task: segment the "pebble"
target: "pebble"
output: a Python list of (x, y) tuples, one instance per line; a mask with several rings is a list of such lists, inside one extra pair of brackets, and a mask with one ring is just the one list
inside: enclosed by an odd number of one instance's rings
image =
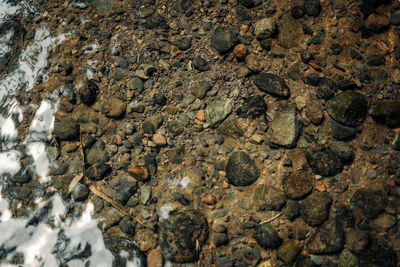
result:
[(247, 55), (248, 53), (246, 45), (242, 44), (239, 44), (234, 47), (233, 52), (234, 56), (238, 59), (244, 59)]
[(127, 171), (129, 171), (127, 172), (133, 176), (133, 177), (139, 181), (143, 181), (149, 178), (150, 174), (147, 168), (135, 165), (133, 165), (129, 167)]
[(338, 252), (342, 250), (344, 246), (344, 233), (342, 228), (337, 220), (331, 220), (327, 222), (321, 227), (312, 235), (306, 244), (306, 248), (310, 253), (317, 254), (321, 254), (334, 253)]
[(211, 44), (219, 53), (223, 54), (228, 52), (238, 41), (237, 35), (231, 29), (224, 27), (217, 27), (211, 37)]
[(296, 171), (298, 172), (294, 172), (289, 175), (282, 178), (282, 185), (286, 196), (291, 199), (300, 199), (307, 195), (312, 190), (314, 185), (314, 181), (311, 174), (309, 172), (303, 171)]
[(280, 77), (274, 74), (268, 73), (260, 73), (253, 78), (253, 81), (257, 88), (262, 91), (266, 92), (276, 97), (285, 98), (289, 97), (290, 94), (289, 89), (286, 84), (284, 80)]
[(259, 245), (265, 249), (275, 249), (279, 247), (282, 243), (282, 240), (279, 235), (275, 228), (270, 224), (262, 224), (256, 226), (256, 232), (253, 236)]
[(257, 207), (257, 210), (261, 211), (266, 210), (273, 210), (280, 211), (284, 206), (286, 202), (285, 196), (282, 190), (276, 187), (261, 184), (254, 187), (252, 195), (253, 205)]
[(52, 134), (58, 138), (60, 139), (58, 140), (68, 141), (77, 140), (79, 135), (79, 126), (74, 120), (67, 118), (62, 118), (64, 119), (55, 120), (54, 125), (53, 133)]
[(333, 176), (340, 173), (343, 169), (343, 165), (339, 158), (333, 151), (328, 148), (320, 147), (322, 148), (317, 148), (310, 151), (306, 152), (306, 157), (307, 161), (314, 173), (326, 177)]
[(299, 202), (300, 206), (300, 214), (306, 223), (312, 226), (316, 226), (320, 225), (326, 221), (329, 216), (329, 210), (332, 200), (328, 192), (314, 192), (304, 200)]
[(386, 28), (390, 24), (389, 19), (386, 15), (370, 14), (365, 22), (365, 25), (367, 29), (372, 31), (375, 32), (379, 32)]
[(147, 256), (147, 266), (152, 267), (162, 267), (163, 265), (163, 259), (161, 251), (157, 249), (154, 249), (150, 251)]
[(296, 147), (296, 143), (300, 133), (301, 126), (301, 122), (298, 118), (295, 106), (291, 105), (292, 106), (287, 106), (279, 110), (276, 114), (274, 118), (271, 122), (268, 131), (270, 138), (269, 137), (270, 144), (290, 148)]
[(264, 18), (259, 20), (254, 23), (254, 32), (255, 36), (259, 39), (265, 39), (270, 37), (274, 34), (276, 30), (276, 26), (275, 22), (273, 18)]
[(387, 204), (387, 197), (385, 192), (375, 189), (360, 188), (356, 191), (352, 197), (351, 200), (352, 205), (363, 213), (366, 217), (371, 218), (375, 218), (384, 211)]
[(108, 117), (111, 118), (119, 118), (123, 116), (125, 114), (126, 110), (126, 104), (122, 101), (119, 99), (115, 97), (110, 97), (112, 98), (106, 99), (106, 100), (101, 107), (102, 112)]
[(76, 184), (72, 191), (72, 196), (74, 200), (79, 202), (81, 201), (85, 201), (87, 198), (89, 194), (89, 190), (87, 186), (87, 185), (79, 183), (77, 184)]
[(211, 126), (213, 126), (218, 123), (222, 121), (231, 113), (233, 109), (233, 105), (234, 105), (232, 100), (225, 97), (221, 97), (219, 98), (214, 100), (210, 103), (207, 106), (205, 110), (205, 115), (207, 123)]
[(239, 152), (233, 152), (230, 156), (226, 166), (226, 170), (227, 178), (230, 184), (237, 186), (245, 186), (249, 185), (253, 183), (258, 179), (260, 174), (260, 170), (255, 166), (255, 162), (250, 157), (247, 153), (241, 151)]
[(166, 138), (162, 135), (161, 134), (155, 133), (152, 138), (153, 141), (155, 145), (160, 146), (164, 146), (168, 143), (167, 142)]

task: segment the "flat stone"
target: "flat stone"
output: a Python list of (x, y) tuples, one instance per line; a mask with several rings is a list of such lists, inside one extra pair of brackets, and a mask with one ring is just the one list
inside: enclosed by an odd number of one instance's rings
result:
[(285, 196), (282, 190), (278, 188), (277, 187), (260, 184), (255, 187), (253, 191), (253, 202), (259, 211), (266, 210), (276, 210), (278, 211), (282, 209), (286, 202)]
[(304, 200), (299, 202), (300, 206), (300, 214), (306, 223), (312, 226), (316, 226), (320, 225), (326, 221), (329, 216), (329, 210), (332, 200), (328, 192), (314, 192)]
[(282, 244), (282, 240), (279, 235), (276, 229), (270, 224), (262, 224), (256, 226), (256, 232), (253, 236), (254, 238), (260, 246), (266, 249), (275, 249), (281, 245)]
[(245, 186), (249, 185), (253, 183), (259, 178), (260, 172), (255, 163), (250, 157), (247, 153), (241, 151), (239, 152), (235, 152), (230, 155), (228, 162), (226, 166), (226, 171), (228, 182), (236, 186)]
[(211, 37), (211, 44), (219, 53), (223, 54), (228, 52), (238, 41), (237, 35), (231, 29), (224, 27), (217, 27)]
[(344, 235), (343, 230), (340, 225), (336, 220), (330, 220), (323, 225), (311, 236), (306, 245), (306, 249), (313, 254), (320, 254), (335, 253), (341, 251), (344, 245)]
[(282, 185), (285, 193), (288, 198), (293, 199), (300, 199), (302, 198), (309, 193), (310, 193), (313, 188), (314, 184), (314, 180), (311, 174), (311, 173), (304, 171), (295, 171), (297, 172), (293, 172), (289, 175), (282, 178)]
[(306, 152), (306, 157), (307, 161), (314, 173), (320, 175), (328, 177), (333, 176), (339, 173), (343, 170), (343, 165), (339, 158), (333, 151), (328, 148), (320, 147), (322, 148), (317, 148), (310, 151)]
[(300, 134), (301, 124), (297, 114), (295, 106), (288, 106), (279, 110), (271, 122), (269, 126), (269, 130), (268, 130), (270, 138), (269, 140), (271, 144), (285, 147), (290, 148), (295, 147), (299, 134)]
[(216, 99), (207, 105), (206, 109), (205, 110), (206, 121), (212, 126), (222, 121), (232, 112), (233, 108), (234, 105), (232, 100), (225, 97), (221, 97), (221, 98)]
[(260, 90), (268, 93), (275, 97), (288, 98), (290, 94), (289, 89), (286, 84), (284, 80), (280, 77), (274, 74), (268, 73), (260, 73), (253, 78), (253, 81), (257, 88)]

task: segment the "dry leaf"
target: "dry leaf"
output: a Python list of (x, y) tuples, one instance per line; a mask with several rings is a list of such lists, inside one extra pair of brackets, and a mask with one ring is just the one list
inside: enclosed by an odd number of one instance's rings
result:
[(81, 173), (78, 173), (71, 181), (68, 187), (68, 195), (71, 192), (75, 185), (81, 181), (84, 176), (82, 171)]

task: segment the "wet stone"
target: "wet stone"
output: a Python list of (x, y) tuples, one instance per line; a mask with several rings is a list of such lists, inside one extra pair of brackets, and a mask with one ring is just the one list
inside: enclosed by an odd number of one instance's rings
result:
[(89, 194), (89, 190), (87, 186), (87, 185), (81, 183), (77, 183), (79, 184), (76, 184), (72, 191), (72, 196), (74, 200), (79, 202), (81, 201), (85, 201), (87, 198)]
[(222, 121), (231, 113), (233, 109), (233, 105), (234, 105), (232, 100), (225, 97), (222, 97), (215, 100), (208, 104), (205, 110), (206, 121), (212, 126)]
[(390, 24), (389, 19), (386, 15), (370, 14), (365, 22), (365, 25), (367, 29), (372, 31), (375, 32), (379, 32), (385, 29)]
[(206, 239), (208, 234), (208, 227), (207, 222), (203, 215), (199, 211), (193, 210), (188, 210), (190, 211), (180, 212), (172, 215), (161, 225), (160, 244), (164, 257), (168, 260), (178, 263), (185, 263), (192, 262), (198, 259), (199, 255), (195, 244), (202, 246)]
[(331, 120), (331, 126), (332, 136), (336, 139), (340, 140), (344, 140), (353, 137), (356, 133), (356, 129), (353, 127), (349, 127), (341, 124), (332, 119)]
[(240, 107), (238, 108), (237, 112), (236, 112), (239, 117), (246, 118), (256, 118), (265, 115), (266, 109), (267, 108), (263, 97), (258, 95), (254, 96), (252, 96), (244, 100), (244, 104)]
[(285, 201), (285, 196), (282, 190), (278, 188), (277, 187), (260, 184), (255, 187), (253, 191), (253, 202), (259, 211), (266, 210), (276, 210), (278, 211), (282, 209), (285, 204), (286, 200)]
[(343, 165), (339, 158), (333, 151), (328, 148), (320, 147), (322, 148), (317, 148), (310, 151), (306, 152), (306, 157), (307, 161), (314, 173), (320, 175), (328, 177), (333, 176), (340, 173), (343, 169)]
[(397, 267), (397, 259), (396, 254), (392, 247), (385, 241), (378, 238), (379, 237), (375, 237), (371, 239), (371, 240), (367, 249), (362, 252), (361, 253), (358, 258), (359, 260), (359, 266), (373, 267), (374, 266)]
[(322, 254), (333, 253), (338, 252), (342, 250), (344, 245), (344, 235), (343, 230), (340, 225), (336, 220), (330, 220), (323, 225), (311, 236), (306, 245), (306, 249), (313, 254)]
[(131, 217), (127, 216), (124, 216), (119, 223), (119, 227), (122, 231), (123, 232), (128, 235), (134, 235), (135, 231), (135, 223), (133, 222)]
[(321, 11), (321, 7), (320, 0), (304, 0), (302, 7), (303, 9), (305, 14), (309, 16), (313, 16), (315, 17), (319, 15)]
[(101, 107), (102, 112), (108, 117), (113, 118), (118, 118), (122, 117), (125, 113), (126, 109), (126, 104), (122, 101), (119, 99), (115, 97), (111, 97), (113, 98), (106, 99), (106, 100)]
[(282, 243), (282, 240), (279, 235), (275, 228), (270, 224), (262, 224), (256, 226), (256, 232), (253, 236), (254, 238), (260, 246), (266, 249), (275, 249), (279, 247)]
[(333, 97), (335, 92), (336, 86), (335, 82), (330, 79), (326, 78), (322, 78), (320, 81), (316, 91), (317, 91), (318, 96), (322, 99), (327, 100)]
[(58, 120), (56, 119), (54, 123), (53, 135), (63, 141), (68, 141), (75, 140), (78, 138), (79, 134), (79, 126), (74, 120), (67, 118), (66, 118)]
[(384, 211), (387, 204), (387, 197), (384, 191), (372, 189), (362, 188), (357, 190), (351, 198), (351, 202), (354, 207), (359, 210), (366, 216), (369, 218), (375, 218)]
[(211, 38), (211, 44), (219, 53), (223, 54), (228, 52), (238, 41), (236, 34), (231, 29), (223, 27), (217, 27), (214, 32)]
[(210, 70), (210, 67), (208, 63), (205, 59), (200, 56), (195, 56), (192, 62), (193, 62), (193, 67), (197, 70), (201, 71), (205, 71)]
[(289, 89), (286, 84), (284, 80), (280, 77), (274, 74), (268, 73), (260, 73), (253, 78), (253, 81), (257, 88), (262, 91), (266, 92), (276, 97), (287, 98), (290, 94)]
[(327, 109), (330, 116), (336, 121), (344, 125), (349, 126), (357, 126), (361, 124), (366, 116), (368, 110), (368, 106), (364, 96), (358, 92), (350, 91), (346, 91), (339, 94), (330, 100), (327, 104)]
[(110, 169), (110, 166), (104, 163), (100, 162), (101, 163), (96, 163), (92, 165), (88, 168), (86, 169), (86, 173), (85, 173), (88, 178), (94, 180), (98, 180), (103, 179)]
[(299, 199), (310, 193), (313, 188), (314, 184), (313, 178), (312, 177), (310, 173), (303, 171), (296, 171), (298, 172), (294, 172), (289, 175), (282, 178), (282, 185), (285, 193), (288, 198), (293, 199)]
[(385, 64), (385, 59), (384, 55), (371, 55), (369, 56), (368, 56), (367, 60), (367, 64), (371, 66), (380, 66)]
[(130, 179), (121, 179), (119, 184), (117, 188), (115, 196), (117, 201), (118, 201), (122, 204), (125, 205), (126, 203), (132, 195), (136, 190), (136, 183), (132, 178)]
[(291, 148), (295, 147), (299, 134), (300, 134), (301, 124), (297, 114), (295, 106), (288, 106), (279, 110), (270, 124), (268, 133), (269, 131), (270, 138), (269, 140), (272, 145), (276, 145)]
[(239, 0), (238, 2), (242, 5), (247, 8), (252, 8), (257, 6), (261, 4), (262, 1), (260, 0)]
[(370, 111), (371, 116), (379, 120), (383, 121), (390, 126), (395, 126), (399, 124), (400, 122), (400, 101), (398, 100), (382, 100), (377, 102), (372, 106), (371, 111), (371, 113)]
[(353, 253), (358, 254), (367, 248), (368, 244), (369, 244), (370, 238), (368, 232), (357, 229), (350, 229), (346, 234), (346, 245)]
[(292, 200), (288, 200), (283, 210), (284, 215), (291, 221), (292, 221), (298, 216), (300, 211), (300, 207), (297, 201)]
[(254, 32), (255, 36), (259, 39), (265, 39), (270, 37), (275, 33), (276, 29), (276, 27), (275, 22), (273, 18), (264, 18), (259, 20), (254, 23)]
[(301, 252), (302, 248), (300, 242), (296, 240), (289, 240), (281, 246), (278, 250), (278, 254), (277, 254), (279, 259), (289, 266), (294, 262), (298, 254)]
[(123, 217), (120, 213), (119, 211), (112, 207), (104, 207), (101, 212), (99, 217), (103, 219), (100, 223), (101, 227), (106, 230), (107, 230), (118, 223), (122, 218)]
[(337, 155), (343, 163), (350, 163), (354, 158), (355, 154), (354, 149), (350, 146), (343, 142), (332, 142), (329, 147), (331, 151)]
[(251, 184), (255, 182), (258, 178), (260, 174), (260, 170), (257, 167), (254, 162), (247, 153), (241, 151), (239, 152), (235, 152), (230, 155), (228, 162), (226, 166), (226, 171), (228, 182), (236, 186), (246, 186)]
[(300, 213), (305, 222), (312, 226), (317, 226), (322, 224), (328, 219), (329, 215), (329, 210), (332, 200), (328, 192), (314, 192), (304, 200), (299, 202), (300, 206)]
[(210, 90), (212, 86), (209, 82), (205, 81), (200, 81), (194, 85), (191, 89), (192, 94), (197, 97), (197, 98), (202, 99), (206, 96), (206, 93)]

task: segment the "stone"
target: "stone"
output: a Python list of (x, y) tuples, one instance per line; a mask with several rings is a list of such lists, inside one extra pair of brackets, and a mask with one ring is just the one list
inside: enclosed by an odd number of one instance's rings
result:
[(79, 88), (77, 93), (80, 98), (80, 99), (84, 104), (89, 105), (93, 104), (96, 100), (96, 97), (99, 90), (97, 84), (92, 80), (88, 80), (86, 83), (86, 85)]
[(371, 66), (379, 66), (384, 65), (386, 60), (385, 59), (384, 55), (371, 55), (367, 57), (367, 64)]
[(251, 96), (245, 99), (243, 105), (238, 108), (236, 112), (237, 115), (242, 118), (256, 118), (265, 115), (267, 107), (263, 97), (259, 95), (254, 95), (256, 96)]
[(291, 265), (295, 260), (298, 255), (301, 251), (302, 249), (301, 244), (299, 241), (291, 239), (292, 240), (289, 240), (285, 243), (278, 249), (277, 254), (278, 258), (286, 264), (287, 266), (291, 266)]
[(186, 263), (195, 261), (198, 259), (200, 250), (196, 249), (197, 245), (201, 247), (207, 238), (208, 232), (208, 227), (206, 219), (199, 211), (193, 210), (188, 210), (190, 211), (179, 212), (172, 215), (162, 223), (160, 235), (160, 246), (165, 259), (177, 263)]
[(300, 133), (301, 127), (301, 122), (298, 118), (295, 106), (291, 105), (280, 109), (276, 114), (274, 118), (271, 122), (269, 126), (269, 130), (268, 131), (270, 139), (269, 140), (271, 145), (276, 145), (289, 148), (292, 148), (296, 146), (296, 143)]
[(233, 108), (234, 105), (232, 100), (225, 97), (221, 97), (219, 98), (214, 100), (208, 104), (205, 110), (205, 114), (207, 123), (211, 126), (215, 126), (218, 123), (222, 121), (232, 112)]
[(365, 22), (365, 25), (367, 29), (372, 31), (375, 32), (379, 32), (385, 29), (390, 24), (389, 19), (386, 15), (370, 14)]
[(122, 101), (119, 99), (115, 97), (111, 97), (111, 98), (106, 99), (102, 106), (101, 107), (102, 112), (108, 117), (111, 118), (119, 118), (123, 116), (125, 114), (126, 110), (126, 104)]
[(378, 237), (372, 237), (368, 247), (358, 255), (359, 266), (372, 267), (377, 266), (394, 267), (398, 266), (396, 253), (393, 248), (389, 245), (387, 241), (383, 240)]
[(362, 252), (362, 251), (366, 249), (369, 243), (370, 239), (368, 232), (362, 230), (356, 229), (350, 229), (346, 234), (346, 245), (352, 253), (358, 254)]
[(118, 225), (122, 232), (126, 233), (125, 234), (133, 236), (135, 233), (135, 224), (131, 217), (130, 216), (126, 216), (122, 218)]
[(328, 101), (326, 105), (329, 115), (336, 121), (346, 126), (357, 126), (361, 124), (366, 116), (368, 111), (368, 106), (364, 96), (358, 92), (350, 91), (346, 91), (339, 94), (333, 98)]
[(329, 215), (329, 210), (332, 200), (328, 192), (314, 192), (304, 200), (299, 202), (300, 206), (300, 214), (306, 223), (312, 226), (317, 226), (322, 224), (328, 219)]
[(86, 156), (86, 163), (89, 163), (87, 164), (92, 165), (98, 163), (104, 163), (108, 161), (109, 159), (107, 152), (105, 150), (105, 145), (103, 141), (100, 140), (96, 142), (89, 151)]
[(152, 194), (152, 189), (150, 185), (146, 184), (140, 187), (140, 202), (145, 206), (150, 199)]
[(153, 141), (155, 145), (160, 146), (165, 146), (167, 144), (167, 140), (166, 139), (163, 135), (156, 133), (155, 133), (152, 138), (152, 142)]
[(372, 221), (370, 222), (370, 226), (375, 229), (382, 230), (387, 230), (391, 228), (395, 225), (396, 225), (397, 220), (396, 219), (394, 216), (386, 213), (384, 213), (380, 215)]
[(342, 140), (347, 139), (353, 137), (356, 133), (356, 129), (353, 127), (349, 127), (341, 124), (332, 119), (330, 120), (331, 124), (331, 127), (332, 135), (335, 139)]
[(206, 94), (212, 87), (212, 85), (208, 82), (203, 80), (194, 84), (194, 85), (191, 89), (192, 94), (197, 97), (197, 98), (202, 99), (206, 96)]
[(315, 17), (319, 15), (321, 11), (321, 7), (320, 0), (304, 0), (302, 7), (303, 9), (305, 14), (309, 16), (313, 16)]
[(334, 43), (330, 45), (330, 49), (331, 49), (333, 55), (339, 55), (343, 50), (343, 46), (337, 43)]
[(319, 147), (310, 151), (307, 151), (305, 155), (308, 163), (314, 173), (326, 177), (333, 176), (340, 173), (343, 169), (343, 165), (339, 158), (333, 151), (328, 148), (323, 147)]
[(104, 178), (109, 171), (110, 170), (110, 166), (103, 162), (97, 162), (99, 163), (95, 163), (88, 168), (86, 170), (86, 177), (93, 180), (99, 180)]
[(291, 221), (292, 221), (298, 216), (300, 211), (300, 207), (297, 201), (292, 200), (288, 200), (283, 210), (284, 215)]
[(143, 81), (138, 77), (134, 77), (128, 81), (127, 86), (128, 90), (132, 90), (137, 92), (139, 93), (143, 92), (144, 86)]
[(122, 218), (123, 217), (119, 211), (113, 207), (104, 207), (101, 212), (99, 217), (103, 219), (100, 223), (101, 227), (106, 230), (110, 229), (110, 228), (118, 223)]
[(344, 234), (343, 230), (340, 225), (337, 221), (333, 219), (327, 222), (318, 229), (310, 238), (306, 244), (306, 248), (310, 253), (315, 254), (323, 254), (340, 252), (344, 246)]
[(339, 257), (338, 263), (338, 267), (358, 267), (358, 261), (356, 256), (352, 254), (349, 250), (343, 250)]
[(123, 205), (125, 205), (131, 196), (135, 193), (136, 189), (136, 182), (134, 179), (130, 178), (125, 178), (121, 179), (118, 186), (116, 190), (115, 199), (121, 203)]
[(322, 78), (320, 81), (316, 91), (318, 95), (321, 99), (328, 100), (334, 96), (335, 91), (336, 87), (336, 83), (332, 80), (327, 78)]
[(370, 68), (366, 70), (365, 75), (367, 79), (374, 81), (382, 81), (388, 79), (389, 77), (388, 73), (383, 69), (379, 68)]
[(236, 186), (246, 186), (251, 184), (255, 182), (259, 178), (260, 172), (255, 163), (250, 157), (247, 153), (241, 151), (239, 152), (233, 152), (230, 156), (228, 162), (226, 166), (226, 173), (228, 181), (232, 184)]
[(309, 193), (310, 193), (313, 188), (314, 184), (314, 180), (310, 173), (306, 171), (294, 171), (296, 172), (292, 172), (290, 175), (282, 177), (282, 185), (286, 196), (291, 199), (300, 199), (307, 195)]
[(242, 5), (247, 8), (252, 8), (257, 6), (261, 4), (263, 2), (260, 0), (239, 0), (238, 2)]
[(253, 190), (253, 198), (252, 196), (253, 204), (258, 208), (256, 209), (260, 211), (267, 210), (274, 210), (279, 211), (282, 209), (286, 202), (285, 196), (282, 190), (276, 187), (261, 184), (256, 186)]
[(193, 63), (193, 67), (197, 70), (202, 71), (207, 71), (211, 68), (208, 63), (203, 57), (199, 56), (195, 56), (192, 62)]
[(247, 55), (248, 53), (246, 45), (242, 44), (239, 44), (234, 47), (233, 52), (234, 56), (238, 59), (244, 59)]
[(319, 125), (322, 123), (324, 116), (322, 110), (322, 105), (320, 105), (317, 101), (313, 101), (311, 104), (306, 107), (305, 114), (308, 119), (315, 125)]
[(265, 249), (275, 249), (279, 247), (282, 243), (282, 240), (279, 235), (275, 228), (270, 224), (262, 224), (256, 226), (256, 232), (253, 236), (259, 245)]
[(214, 247), (219, 247), (228, 243), (229, 243), (229, 238), (227, 234), (225, 233), (213, 233), (210, 239), (212, 244), (216, 246)]
[(336, 142), (338, 141), (331, 143), (329, 146), (330, 150), (338, 156), (343, 163), (350, 163), (354, 158), (355, 154), (354, 149), (350, 146), (343, 142)]
[(289, 89), (286, 84), (284, 80), (280, 77), (274, 74), (268, 73), (260, 73), (253, 78), (253, 81), (257, 88), (261, 91), (266, 92), (276, 97), (284, 98), (288, 98), (290, 94)]
[(400, 24), (400, 14), (396, 13), (391, 13), (389, 18), (390, 24), (397, 26), (399, 26)]
[(257, 73), (261, 71), (262, 71), (263, 67), (261, 63), (261, 61), (259, 57), (255, 55), (251, 54), (246, 57), (245, 61), (247, 68), (253, 72)]
[(135, 165), (133, 165), (128, 168), (127, 172), (133, 176), (133, 177), (139, 181), (143, 181), (149, 178), (150, 174), (146, 167), (139, 166)]
[(375, 218), (384, 211), (387, 204), (387, 198), (386, 193), (382, 191), (377, 189), (372, 189), (362, 188), (357, 190), (351, 198), (351, 202), (354, 207), (362, 212), (366, 217), (371, 218)]
[(88, 189), (87, 185), (80, 183), (79, 183), (75, 185), (72, 191), (72, 196), (74, 200), (75, 201), (79, 201), (77, 202), (83, 201), (87, 199), (89, 193), (89, 189)]
[(391, 77), (391, 81), (396, 84), (400, 84), (400, 69), (394, 69), (392, 72)]
[(375, 103), (374, 103), (371, 109), (370, 114), (372, 117), (378, 120), (382, 120), (383, 121), (390, 126), (395, 126), (399, 124), (400, 124), (400, 100), (382, 100)]
[(162, 253), (161, 251), (157, 249), (154, 249), (150, 251), (147, 256), (147, 266), (152, 267), (162, 267), (163, 265), (163, 260)]
[[(298, 41), (302, 38), (304, 34), (302, 30), (302, 22), (293, 18), (289, 12), (285, 12), (276, 22), (277, 26), (278, 37), (277, 38), (280, 45), (284, 48), (289, 49), (298, 46)], [(272, 39), (263, 39), (265, 40), (260, 40), (260, 44), (267, 50), (271, 50), (271, 43), (266, 42), (267, 46), (262, 42), (264, 41), (268, 41)]]
[(178, 136), (179, 135), (183, 132), (184, 128), (184, 126), (181, 121), (177, 120), (172, 120), (174, 121), (169, 122), (167, 126), (168, 131), (174, 136)]
[(264, 18), (259, 20), (254, 23), (254, 32), (255, 36), (259, 39), (263, 39), (270, 38), (275, 33), (276, 29), (276, 25), (274, 19), (275, 18)]
[[(105, 237), (104, 243), (107, 249), (112, 253), (113, 257), (113, 262), (114, 266), (129, 266), (132, 262), (133, 258), (136, 266), (146, 266), (146, 260), (141, 251), (137, 247), (134, 242), (126, 238), (116, 235), (110, 236)], [(125, 254), (121, 253), (123, 251), (127, 252)]]
[(211, 44), (219, 53), (224, 54), (228, 52), (238, 41), (237, 34), (233, 32), (234, 31), (230, 29), (225, 27), (217, 27), (211, 37)]
[(76, 140), (78, 139), (80, 130), (79, 129), (79, 125), (74, 120), (67, 118), (62, 118), (64, 119), (55, 120), (54, 124), (54, 128), (52, 134), (57, 138), (60, 140), (65, 141), (71, 141)]

